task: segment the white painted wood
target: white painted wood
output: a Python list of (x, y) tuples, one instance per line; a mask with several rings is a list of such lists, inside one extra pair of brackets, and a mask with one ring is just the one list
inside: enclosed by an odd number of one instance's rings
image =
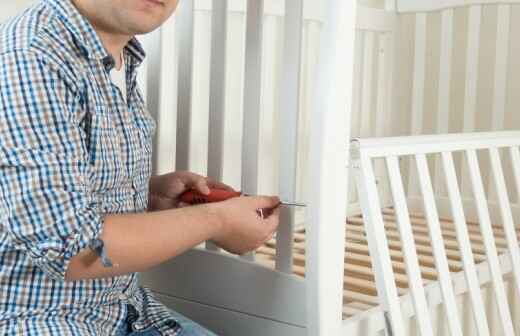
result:
[(391, 43), (392, 41), (390, 33), (384, 33), (379, 35), (379, 50), (377, 58), (378, 60), (378, 70), (376, 110), (375, 119), (375, 130), (374, 134), (378, 137), (384, 136), (388, 127), (388, 121), (392, 111), (388, 107), (388, 82), (389, 64), (388, 59), (390, 56), (392, 47)]
[(424, 202), (424, 208), (428, 224), (429, 235), (435, 260), (436, 268), (438, 275), (438, 280), (441, 287), (446, 315), (451, 335), (462, 335), (462, 327), (459, 314), (457, 310), (455, 298), (451, 281), (450, 271), (448, 265), (445, 248), (436, 207), (434, 194), (426, 157), (424, 154), (417, 154), (415, 157), (419, 183)]
[(514, 278), (516, 281), (517, 286), (516, 286), (518, 298), (520, 298), (520, 251), (511, 206), (506, 185), (506, 181), (504, 175), (503, 168), (499, 152), (497, 148), (490, 148), (489, 152), (492, 174), (495, 185), (495, 190), (496, 190), (502, 218), (502, 224), (506, 237), (508, 246), (512, 261)]
[(244, 93), (244, 114), (243, 137), (242, 164), (242, 189), (245, 193), (256, 194), (258, 187), (258, 171), (259, 123), (261, 107), (261, 84), (262, 62), (263, 30), (263, 0), (258, 1), (254, 0), (248, 0), (246, 43), (245, 80)]
[[(437, 122), (436, 131), (440, 134), (449, 132), (450, 108), (451, 83), (453, 40), (453, 9), (449, 9), (442, 12), (441, 17), (441, 30), (440, 53), (439, 79), (438, 100)], [(444, 186), (442, 178), (442, 164), (440, 158), (436, 158), (435, 183), (436, 188), (435, 189), (438, 194), (445, 194)]]
[(178, 75), (178, 81), (183, 84), (178, 86), (178, 102), (177, 137), (176, 170), (185, 170), (189, 169), (189, 161), (191, 119), (193, 72), (193, 48), (194, 26), (194, 0), (188, 0), (180, 2), (177, 11), (178, 19), (177, 24), (177, 28), (179, 32), (179, 62)]
[[(388, 130), (392, 111), (387, 104), (388, 104), (388, 96), (389, 92), (387, 91), (389, 74), (389, 63), (388, 58), (391, 57), (392, 43), (391, 33), (380, 33), (378, 36), (378, 41), (379, 51), (377, 54), (377, 93), (375, 115), (375, 128), (372, 134), (378, 137), (383, 137)], [(379, 183), (380, 195), (383, 206), (390, 203), (390, 197), (386, 183), (385, 183)], [(381, 182), (385, 180), (384, 163), (380, 160), (379, 162), (375, 162), (375, 170), (376, 178)]]
[[(482, 9), (480, 5), (476, 5), (469, 8), (468, 31), (468, 43), (466, 53), (466, 64), (465, 87), (463, 125), (463, 132), (473, 132), (476, 128), (476, 115), (477, 93), (477, 86), (479, 66), (479, 52)], [(463, 165), (462, 174), (462, 182), (461, 187), (464, 198), (466, 197), (471, 193), (468, 180), (467, 167)]]
[(393, 12), (396, 11), (396, 0), (385, 0), (384, 3), (385, 10), (389, 12)]
[(406, 269), (409, 281), (411, 294), (413, 299), (418, 327), (422, 336), (429, 335), (433, 335), (433, 329), (425, 296), (415, 244), (406, 200), (401, 174), (397, 157), (391, 156), (386, 158), (389, 179), (391, 187), (394, 204), (398, 221), (398, 227), (404, 253), (405, 257)]
[(473, 313), (473, 319), (478, 335), (482, 336), (489, 335), (489, 329), (482, 299), (481, 291), (478, 278), (476, 271), (476, 266), (471, 247), (471, 243), (468, 234), (466, 220), (453, 160), (452, 152), (442, 152), (442, 165), (445, 175), (445, 181), (447, 190), (451, 205), (451, 210), (456, 231), (463, 264), (468, 287), (471, 306), (471, 310)]
[(374, 56), (374, 32), (366, 32), (364, 35), (363, 69), (362, 99), (361, 100), (361, 113), (360, 134), (363, 138), (369, 136), (372, 132), (371, 122), (372, 118), (373, 87), (373, 70), (374, 64), (373, 60)]
[(211, 47), (211, 13), (207, 12), (200, 12), (194, 11), (194, 17), (192, 75), (192, 90), (190, 118), (190, 133), (188, 156), (188, 164), (189, 170), (202, 175), (207, 175), (207, 167), (209, 135), (208, 132), (209, 127), (210, 85), (210, 80), (211, 67), (210, 63)]
[(444, 151), (461, 151), (469, 149), (484, 149), (497, 146), (501, 147), (520, 146), (520, 131), (503, 131), (501, 132), (480, 132), (461, 134), (451, 134), (431, 135), (378, 138), (354, 139), (358, 144), (365, 154), (373, 158), (394, 155), (399, 156), (415, 154), (419, 154), (438, 153)]
[(176, 165), (176, 141), (177, 119), (178, 95), (178, 77), (179, 56), (178, 52), (179, 40), (177, 25), (178, 16), (173, 16), (162, 25), (161, 29), (151, 34), (148, 45), (148, 53), (147, 92), (147, 105), (151, 113), (155, 118), (157, 122), (156, 139), (154, 150), (154, 174), (162, 174), (170, 172), (174, 170)]
[[(385, 323), (381, 307), (378, 306), (369, 311), (358, 314), (343, 322), (343, 331), (342, 335), (384, 335)], [(438, 282), (431, 282), (425, 289), (431, 309), (432, 318), (437, 315), (436, 309), (441, 307), (443, 300), (440, 287)], [(468, 292), (464, 271), (453, 275), (453, 282), (454, 292), (457, 297), (462, 294)], [(488, 262), (484, 262), (477, 265), (477, 274), (479, 274), (479, 286), (484, 287), (492, 281), (490, 274)], [(408, 294), (401, 298), (401, 306), (404, 320), (412, 317), (414, 313), (410, 295)], [(510, 258), (506, 255), (501, 255), (499, 259), (501, 270), (503, 275), (509, 274), (512, 269)], [(436, 335), (443, 335), (440, 331)], [(439, 308), (438, 312), (443, 312)], [(441, 323), (445, 324), (441, 319)]]
[(360, 137), (360, 128), (361, 104), (361, 98), (363, 78), (363, 65), (364, 61), (363, 56), (365, 36), (364, 38), (365, 32), (361, 31), (357, 31), (355, 41), (355, 57), (353, 69), (353, 87), (352, 100), (351, 127), (352, 137)]
[[(352, 75), (354, 58), (355, 18), (357, 5), (355, 1), (327, 0), (319, 58), (316, 74), (315, 88), (311, 118), (312, 127), (310, 137), (309, 166), (307, 192), (308, 197), (307, 218), (306, 264), (307, 306), (307, 335), (337, 335), (341, 332), (342, 310), (342, 300), (345, 236), (344, 226), (346, 215), (348, 180), (348, 155), (350, 132), (350, 120), (352, 101)], [(331, 194), (335, 195), (334, 199), (329, 198)]]
[[(520, 195), (520, 152), (517, 146), (511, 146), (509, 150), (511, 158), (515, 186), (516, 188), (517, 198), (520, 198), (518, 195)], [(517, 206), (520, 201), (520, 200), (517, 199)], [(515, 218), (519, 218), (516, 215)]]
[[(509, 60), (509, 46), (510, 40), (509, 36), (510, 32), (510, 5), (499, 5), (497, 11), (497, 21), (496, 44), (495, 58), (494, 77), (494, 81), (493, 102), (491, 124), (491, 130), (496, 131), (504, 130), (505, 125), (505, 114), (507, 87), (507, 80)], [(490, 194), (489, 198), (497, 199), (497, 197), (492, 178), (490, 175), (488, 183)]]
[(172, 296), (156, 293), (157, 299), (175, 311), (193, 320), (207, 328), (218, 335), (235, 336), (240, 336), (244, 335), (253, 336), (301, 336), (305, 334), (305, 328), (283, 323), (273, 320), (250, 315), (235, 311), (220, 308), (195, 302)]
[[(259, 167), (259, 125), (261, 108), (262, 66), (263, 30), (264, 0), (248, 0), (247, 17), (245, 68), (244, 97), (244, 103), (242, 161), (242, 173), (241, 186), (244, 193), (256, 195), (258, 191)], [(253, 260), (254, 254), (250, 254), (244, 257)]]
[[(224, 126), (224, 149), (225, 147), (223, 162), (223, 181), (237, 189), (241, 189), (241, 180), (242, 168), (241, 164), (242, 144), (243, 120), (243, 91), (244, 85), (245, 51), (246, 15), (243, 13), (232, 12), (228, 14), (228, 34), (227, 38), (226, 67), (227, 71), (226, 78), (226, 106), (225, 110), (226, 116)], [(228, 1), (228, 7), (232, 4)]]
[(394, 13), (390, 11), (368, 7), (362, 6), (358, 6), (356, 21), (356, 29), (363, 31), (382, 32), (389, 32), (393, 31), (394, 27)]
[(155, 291), (181, 298), (259, 317), (276, 320), (302, 327), (306, 325), (306, 285), (303, 279), (290, 275), (272, 270), (231, 255), (195, 248), (141, 275), (141, 283)]
[(223, 135), (225, 119), (226, 75), (227, 28), (228, 16), (228, 0), (213, 0), (212, 24), (211, 53), (210, 97), (209, 127), (208, 160), (208, 176), (216, 180), (222, 180)]
[[(222, 181), (223, 177), (223, 149), (225, 117), (226, 77), (227, 28), (228, 16), (228, 0), (213, 0), (212, 23), (211, 54), (210, 93), (208, 140), (208, 159), (207, 176), (217, 181)], [(205, 246), (211, 250), (220, 250), (214, 243), (208, 241)]]
[(359, 155), (359, 159), (354, 163), (359, 166), (355, 168), (356, 174), (356, 181), (358, 189), (360, 201), (365, 221), (365, 225), (366, 235), (374, 271), (374, 276), (377, 288), (378, 298), (383, 310), (388, 318), (387, 335), (404, 335), (404, 325), (391, 261), (381, 210), (371, 159), (363, 155), (363, 153), (357, 152), (355, 156)]
[(466, 157), (468, 164), (472, 187), (475, 200), (479, 214), (479, 222), (486, 252), (487, 259), (489, 262), (491, 275), (493, 279), (493, 286), (501, 322), (505, 335), (514, 335), (511, 317), (508, 305), (504, 284), (499, 265), (497, 252), (490, 220), (489, 211), (486, 202), (485, 194), (481, 175), (476, 152), (475, 150), (466, 150)]
[[(355, 41), (353, 75), (352, 104), (350, 118), (350, 129), (352, 137), (360, 137), (361, 96), (363, 79), (363, 54), (364, 36), (365, 32), (361, 31), (357, 31)], [(348, 198), (349, 204), (358, 204), (358, 198), (353, 174), (349, 174), (348, 188)]]
[(261, 111), (259, 117), (259, 151), (257, 155), (259, 157), (258, 166), (258, 194), (279, 194), (279, 186), (280, 133), (281, 135), (279, 118), (281, 79), (280, 75), (283, 64), (282, 58), (283, 52), (283, 36), (278, 36), (283, 30), (283, 21), (276, 17), (270, 16), (265, 16), (263, 20), (262, 64), (261, 85)]
[(520, 0), (397, 0), (398, 8), (398, 12), (422, 12), (437, 11), (442, 9), (460, 7), (464, 6), (479, 5), (494, 5), (506, 3), (512, 4), (516, 4), (520, 3)]
[(498, 5), (497, 24), (496, 45), (495, 70), (493, 107), (492, 130), (496, 131), (503, 130), (505, 122), (505, 110), (507, 87), (507, 75), (509, 63), (508, 57), (510, 37), (510, 21), (511, 17), (509, 5)]
[[(302, 52), (303, 18), (303, 2), (299, 0), (286, 0), (284, 39), (284, 59), (282, 73), (280, 107), (279, 111), (280, 135), (280, 157), (279, 194), (281, 199), (295, 201), (296, 197), (298, 138), (298, 118), (300, 110), (300, 87)], [(277, 235), (276, 262), (276, 269), (285, 272), (291, 273), (293, 262), (292, 252), (293, 246), (293, 234), (295, 222), (294, 215), (296, 209), (289, 207), (282, 207), (281, 220)]]
[[(423, 125), (424, 103), (425, 67), (426, 57), (426, 34), (427, 16), (423, 13), (416, 14), (415, 27), (415, 40), (414, 63), (414, 70), (412, 100), (411, 125), (410, 131), (412, 135), (417, 135), (422, 133)], [(410, 162), (408, 192), (411, 195), (417, 195), (419, 191), (416, 173), (412, 162)]]
[[(308, 1), (304, 1), (304, 16), (305, 20), (313, 21), (321, 23), (324, 21), (324, 6), (322, 2)], [(285, 7), (283, 1), (275, 0), (264, 0), (264, 13), (269, 16), (281, 17), (285, 17)], [(234, 13), (246, 13), (247, 9), (247, 0), (229, 0), (229, 12)], [(195, 10), (200, 11), (212, 11), (212, 0), (197, 0), (195, 3)]]

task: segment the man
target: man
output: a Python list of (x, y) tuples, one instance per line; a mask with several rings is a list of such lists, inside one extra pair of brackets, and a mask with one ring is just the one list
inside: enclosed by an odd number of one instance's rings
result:
[[(136, 82), (136, 71), (145, 54), (134, 36), (154, 30), (175, 11), (177, 0), (42, 0), (26, 12), (0, 27), (0, 335), (213, 335), (209, 331), (171, 311), (155, 300), (149, 290), (138, 286), (137, 273), (174, 257), (206, 240), (211, 240), (230, 252), (242, 254), (257, 248), (272, 236), (278, 224), (278, 197), (241, 197), (218, 203), (179, 208), (179, 195), (190, 188), (206, 194), (209, 188), (230, 188), (225, 185), (188, 172), (178, 172), (150, 178), (151, 137), (155, 129), (154, 121), (147, 112)], [(261, 219), (255, 211), (260, 208), (275, 209), (271, 216)]]

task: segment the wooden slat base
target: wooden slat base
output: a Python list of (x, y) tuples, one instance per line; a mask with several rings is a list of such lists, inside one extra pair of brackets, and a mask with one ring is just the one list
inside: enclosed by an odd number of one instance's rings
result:
[[(346, 240), (344, 278), (344, 306), (343, 313), (345, 319), (373, 308), (379, 304), (368, 247), (364, 231), (362, 216), (348, 218), (346, 225)], [(425, 285), (438, 279), (431, 247), (429, 240), (427, 222), (422, 214), (414, 213), (411, 217), (413, 230), (422, 277)], [(401, 244), (397, 227), (394, 209), (389, 208), (382, 210), (398, 290), (400, 295), (408, 293), (408, 282)], [(448, 219), (441, 219), (441, 226), (451, 272), (462, 272), (462, 264), (454, 227), (452, 221)], [(293, 273), (298, 276), (305, 277), (305, 242), (306, 236), (305, 229), (301, 229), (294, 233), (293, 259), (294, 263)], [(478, 223), (467, 223), (475, 261), (479, 263), (485, 261), (485, 251)], [(257, 250), (256, 261), (264, 266), (274, 269), (276, 252), (276, 239), (272, 239)], [(499, 253), (506, 251), (505, 235), (501, 225), (494, 225), (495, 242)]]

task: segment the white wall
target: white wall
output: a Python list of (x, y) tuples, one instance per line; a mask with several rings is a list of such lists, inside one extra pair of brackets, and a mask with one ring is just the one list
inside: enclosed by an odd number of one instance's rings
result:
[(10, 17), (24, 10), (24, 9), (37, 2), (37, 0), (5, 0), (0, 3), (0, 23), (6, 20)]

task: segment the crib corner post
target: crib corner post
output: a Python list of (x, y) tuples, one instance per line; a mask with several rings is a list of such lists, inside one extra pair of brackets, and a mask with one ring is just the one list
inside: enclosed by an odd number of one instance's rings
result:
[(354, 56), (355, 25), (357, 5), (355, 0), (327, 0), (320, 52), (320, 56), (316, 74), (313, 108), (311, 114), (312, 125), (310, 139), (308, 193), (309, 207), (307, 213), (307, 260), (306, 267), (307, 301), (307, 335), (319, 335), (336, 336), (341, 334), (343, 305), (343, 283), (345, 236), (345, 224), (347, 208), (348, 159), (350, 130), (350, 119), (352, 100), (352, 84)]

